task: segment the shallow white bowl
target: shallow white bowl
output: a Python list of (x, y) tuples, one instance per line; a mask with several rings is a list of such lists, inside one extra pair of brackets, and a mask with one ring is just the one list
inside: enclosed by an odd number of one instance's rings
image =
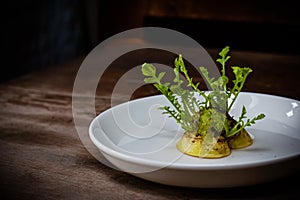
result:
[(250, 119), (260, 113), (264, 113), (267, 117), (246, 129), (254, 138), (254, 144), (246, 148), (232, 151), (230, 156), (218, 159), (206, 159), (193, 157), (180, 153), (176, 148), (176, 143), (183, 133), (182, 129), (176, 124), (175, 120), (164, 115), (156, 108), (170, 104), (164, 96), (160, 95), (143, 98), (127, 102), (111, 108), (98, 115), (91, 123), (89, 129), (90, 138), (104, 156), (110, 162), (109, 166), (126, 172), (141, 178), (159, 183), (178, 186), (209, 188), (242, 186), (256, 184), (274, 180), (296, 172), (300, 166), (300, 101), (271, 95), (244, 92), (240, 94), (231, 112), (232, 116), (239, 116), (243, 104), (247, 109), (247, 115)]

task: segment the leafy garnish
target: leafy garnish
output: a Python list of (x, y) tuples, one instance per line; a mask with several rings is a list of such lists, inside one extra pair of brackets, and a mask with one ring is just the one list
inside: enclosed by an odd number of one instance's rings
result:
[[(210, 77), (207, 68), (201, 66), (199, 69), (211, 90), (210, 92), (200, 90), (199, 87), (200, 83), (194, 83), (192, 78), (189, 76), (187, 68), (186, 68), (181, 54), (175, 59), (174, 66), (174, 74), (175, 76), (172, 84), (168, 82), (163, 83), (162, 80), (166, 72), (160, 72), (157, 76), (156, 67), (151, 64), (145, 63), (142, 66), (142, 72), (145, 77), (144, 82), (152, 84), (170, 101), (174, 108), (167, 106), (161, 107), (160, 109), (164, 110), (164, 114), (174, 118), (181, 126), (185, 131), (195, 131), (201, 135), (203, 134), (202, 127), (203, 129), (203, 124), (207, 124), (211, 123), (215, 130), (220, 131), (225, 130), (225, 137), (230, 137), (238, 133), (247, 126), (251, 126), (255, 122), (264, 118), (265, 114), (260, 114), (250, 120), (246, 115), (247, 111), (243, 105), (241, 116), (235, 121), (235, 124), (230, 123), (226, 123), (226, 116), (232, 108), (237, 98), (243, 87), (248, 76), (253, 70), (245, 66), (243, 68), (236, 66), (231, 67), (235, 78), (232, 82), (234, 87), (228, 88), (229, 79), (226, 73), (226, 63), (230, 58), (228, 45), (219, 53), (220, 57), (216, 61), (221, 64), (221, 76), (217, 79)], [(180, 73), (184, 76), (188, 84), (183, 87), (184, 81), (180, 77)], [(204, 101), (200, 101), (197, 97), (197, 95), (203, 97)], [(192, 90), (183, 89), (187, 87)]]

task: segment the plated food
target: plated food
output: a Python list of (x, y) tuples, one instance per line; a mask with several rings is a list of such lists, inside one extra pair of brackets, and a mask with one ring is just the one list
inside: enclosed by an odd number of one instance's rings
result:
[[(203, 91), (199, 89), (199, 83), (194, 83), (187, 70), (182, 55), (175, 59), (174, 66), (174, 78), (172, 82), (162, 82), (166, 72), (157, 73), (157, 69), (154, 65), (147, 63), (142, 64), (142, 72), (145, 77), (144, 82), (152, 84), (168, 99), (172, 106), (164, 106), (160, 108), (164, 111), (163, 113), (174, 119), (185, 131), (176, 146), (179, 151), (191, 156), (206, 158), (219, 158), (229, 156), (232, 150), (246, 147), (253, 144), (253, 140), (245, 127), (253, 125), (256, 121), (264, 118), (265, 114), (259, 114), (251, 119), (246, 116), (247, 112), (246, 107), (242, 106), (241, 112), (239, 117), (235, 118), (229, 114), (233, 106), (245, 83), (248, 76), (253, 70), (248, 67), (244, 67), (232, 66), (231, 68), (235, 77), (231, 82), (226, 74), (226, 63), (230, 58), (228, 45), (219, 52), (220, 57), (216, 60), (221, 66), (221, 75), (217, 78), (213, 78), (209, 76), (208, 69), (202, 66), (198, 68), (209, 87), (211, 91)], [(183, 75), (186, 80), (186, 84), (182, 78)], [(200, 96), (203, 100), (198, 99)]]
[[(199, 68), (209, 87), (209, 91), (202, 91), (198, 89), (199, 84), (194, 82), (189, 75), (185, 74), (184, 57), (180, 56), (175, 60), (174, 79), (166, 81), (169, 76), (159, 72), (163, 69), (146, 64), (141, 67), (146, 79), (146, 83), (155, 84), (157, 88), (162, 87), (161, 91), (169, 91), (167, 93), (131, 100), (112, 107), (102, 112), (93, 119), (89, 127), (89, 137), (99, 151), (96, 158), (105, 165), (143, 179), (163, 184), (186, 187), (207, 188), (217, 188), (232, 187), (261, 184), (278, 179), (299, 171), (300, 157), (300, 129), (299, 125), (300, 117), (300, 101), (278, 96), (241, 91), (246, 79), (250, 73), (252, 69), (233, 67), (232, 80), (225, 76), (225, 63), (228, 59), (229, 47), (225, 47), (220, 53), (221, 58), (217, 61), (222, 65), (220, 78), (211, 79), (213, 73), (203, 67)], [(190, 115), (184, 113), (185, 105), (197, 111)], [(221, 151), (218, 145), (227, 147)], [(256, 123), (259, 119), (263, 119), (260, 123)], [(191, 97), (186, 100), (181, 97)], [(171, 100), (165, 97), (170, 96)]]

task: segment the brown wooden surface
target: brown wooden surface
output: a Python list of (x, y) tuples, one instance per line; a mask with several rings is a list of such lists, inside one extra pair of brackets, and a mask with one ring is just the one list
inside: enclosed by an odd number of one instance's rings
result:
[[(198, 189), (174, 187), (150, 182), (110, 168), (96, 160), (84, 147), (75, 129), (72, 114), (72, 89), (74, 80), (83, 58), (83, 56), (71, 62), (40, 71), (34, 72), (0, 85), (0, 153), (1, 199), (148, 199), (232, 199), (269, 199), (291, 197), (298, 195), (298, 181), (300, 177), (300, 172), (283, 179), (269, 183), (247, 187), (220, 189)], [(249, 52), (232, 52), (232, 57), (234, 63), (240, 65), (251, 66), (254, 70), (245, 87), (245, 91), (259, 92), (283, 96), (300, 100), (299, 79), (300, 58), (296, 56), (277, 55)], [(112, 90), (112, 86), (117, 79), (125, 71), (116, 64), (106, 73), (102, 80), (107, 86), (96, 96), (96, 108), (98, 113), (110, 107), (110, 94)], [(138, 90), (133, 97), (134, 98), (155, 94), (155, 89), (149, 88)], [(133, 62), (138, 57), (133, 57), (126, 60), (127, 63)], [(216, 51), (211, 50), (211, 55), (215, 57)]]

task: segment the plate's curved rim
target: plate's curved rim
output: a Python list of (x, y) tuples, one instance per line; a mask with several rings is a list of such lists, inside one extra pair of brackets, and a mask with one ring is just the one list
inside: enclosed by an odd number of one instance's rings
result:
[[(125, 104), (132, 103), (139, 101), (142, 101), (146, 99), (153, 98), (163, 98), (163, 95), (152, 95), (154, 96), (149, 96), (136, 99), (119, 104), (106, 110), (102, 112), (93, 119), (90, 124), (89, 129), (89, 135), (93, 143), (99, 148), (101, 152), (113, 157), (130, 163), (148, 166), (151, 167), (157, 167), (173, 169), (190, 170), (223, 170), (230, 169), (234, 170), (239, 169), (243, 169), (255, 167), (265, 166), (282, 162), (297, 158), (300, 158), (300, 154), (296, 154), (267, 159), (262, 161), (256, 161), (237, 164), (232, 164), (228, 163), (222, 164), (208, 164), (202, 165), (196, 164), (188, 164), (172, 162), (173, 163), (168, 163), (157, 161), (155, 161), (126, 154), (119, 152), (108, 147), (99, 142), (94, 135), (92, 128), (99, 118), (106, 113), (110, 112), (120, 106), (124, 106)], [(249, 94), (259, 96), (265, 96), (274, 98), (278, 98), (283, 100), (294, 101), (298, 101), (298, 100), (290, 98), (268, 94), (251, 92), (242, 92), (239, 94), (245, 94), (243, 95)]]

